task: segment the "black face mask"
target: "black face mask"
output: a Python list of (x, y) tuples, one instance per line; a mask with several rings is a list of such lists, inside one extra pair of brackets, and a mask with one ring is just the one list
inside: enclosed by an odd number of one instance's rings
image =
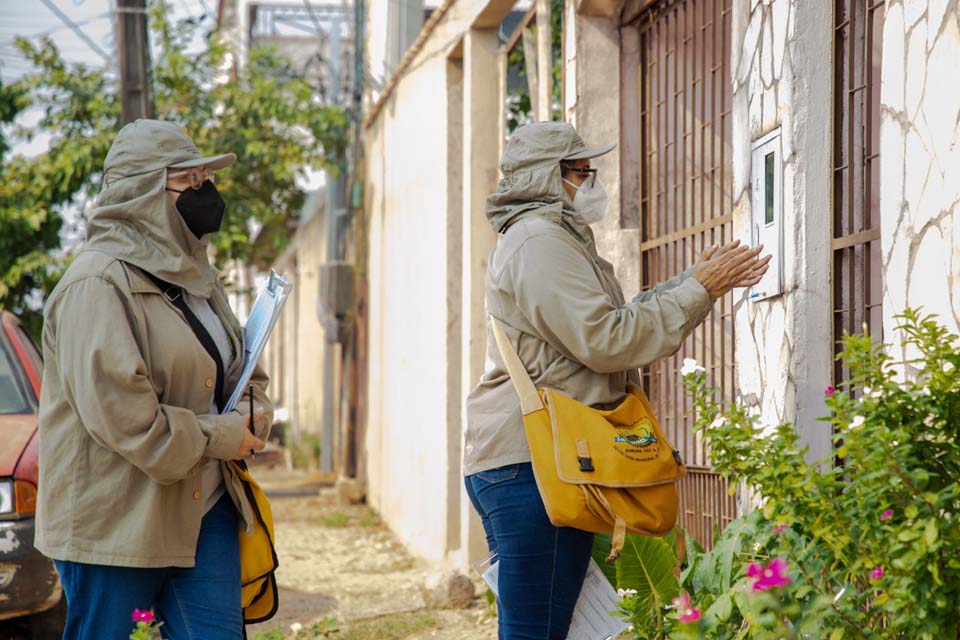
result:
[(192, 233), (199, 239), (204, 235), (218, 231), (221, 227), (225, 209), (224, 201), (212, 182), (208, 180), (203, 183), (199, 189), (188, 188), (183, 190), (166, 189), (180, 194), (176, 201), (176, 208)]

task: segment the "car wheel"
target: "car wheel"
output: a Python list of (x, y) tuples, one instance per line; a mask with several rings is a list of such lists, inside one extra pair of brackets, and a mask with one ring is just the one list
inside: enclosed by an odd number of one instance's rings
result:
[(32, 640), (61, 640), (63, 633), (66, 620), (67, 610), (66, 596), (62, 595), (58, 603), (49, 610), (30, 616), (30, 636)]

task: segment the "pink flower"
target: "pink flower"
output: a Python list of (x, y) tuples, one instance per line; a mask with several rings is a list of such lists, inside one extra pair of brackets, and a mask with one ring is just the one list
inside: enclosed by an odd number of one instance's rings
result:
[(151, 623), (155, 621), (155, 617), (152, 611), (148, 610), (143, 610), (135, 609), (132, 615), (132, 622), (140, 622)]
[(882, 521), (887, 520), (893, 517), (894, 513), (892, 509), (887, 509), (878, 517)]
[(881, 580), (884, 576), (884, 571), (882, 566), (876, 566), (871, 572), (869, 577), (873, 580)]
[(700, 621), (702, 617), (702, 613), (699, 608), (691, 606), (691, 600), (688, 592), (684, 592), (672, 600), (672, 604), (678, 613), (678, 621), (683, 624), (694, 623)]
[(678, 616), (678, 621), (685, 624), (699, 622), (702, 617), (701, 609), (693, 607)]
[(778, 535), (782, 534), (787, 528), (787, 524), (780, 524), (774, 529), (774, 533)]
[(836, 391), (835, 387), (831, 385), (826, 388), (824, 392), (825, 396), (830, 396), (834, 395)]
[(753, 593), (770, 590), (791, 584), (792, 580), (787, 573), (788, 566), (785, 560), (778, 558), (772, 558), (768, 565), (764, 566), (756, 563), (751, 563), (748, 568), (747, 576), (755, 579), (751, 589)]

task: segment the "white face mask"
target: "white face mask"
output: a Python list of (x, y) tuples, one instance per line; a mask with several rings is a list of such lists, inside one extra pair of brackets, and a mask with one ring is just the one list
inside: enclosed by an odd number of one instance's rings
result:
[(582, 220), (588, 224), (594, 224), (600, 222), (604, 217), (608, 203), (608, 196), (599, 179), (587, 180), (579, 186), (569, 180), (563, 179), (564, 182), (576, 188), (576, 192), (573, 202), (574, 208), (580, 216)]

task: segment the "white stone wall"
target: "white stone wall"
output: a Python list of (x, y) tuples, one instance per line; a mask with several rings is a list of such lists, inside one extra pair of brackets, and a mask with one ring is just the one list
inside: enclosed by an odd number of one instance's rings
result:
[(887, 3), (883, 35), (880, 156), (881, 172), (881, 225), (884, 277), (884, 323), (887, 342), (894, 338), (895, 315), (907, 307), (922, 307), (925, 312), (937, 314), (955, 333), (960, 325), (960, 142), (960, 8), (957, 3), (940, 0), (892, 0)]
[(743, 243), (751, 242), (751, 143), (779, 127), (781, 131), (783, 242), (783, 294), (763, 301), (739, 302), (736, 317), (736, 354), (739, 389), (744, 401), (755, 404), (763, 418), (771, 422), (793, 422), (811, 448), (810, 458), (823, 457), (829, 445), (829, 431), (815, 419), (824, 413), (823, 390), (831, 379), (830, 214), (831, 159), (830, 155), (831, 79), (829, 68), (832, 28), (831, 3), (796, 0), (734, 0), (733, 9), (731, 67), (733, 98), (733, 173), (734, 227)]

